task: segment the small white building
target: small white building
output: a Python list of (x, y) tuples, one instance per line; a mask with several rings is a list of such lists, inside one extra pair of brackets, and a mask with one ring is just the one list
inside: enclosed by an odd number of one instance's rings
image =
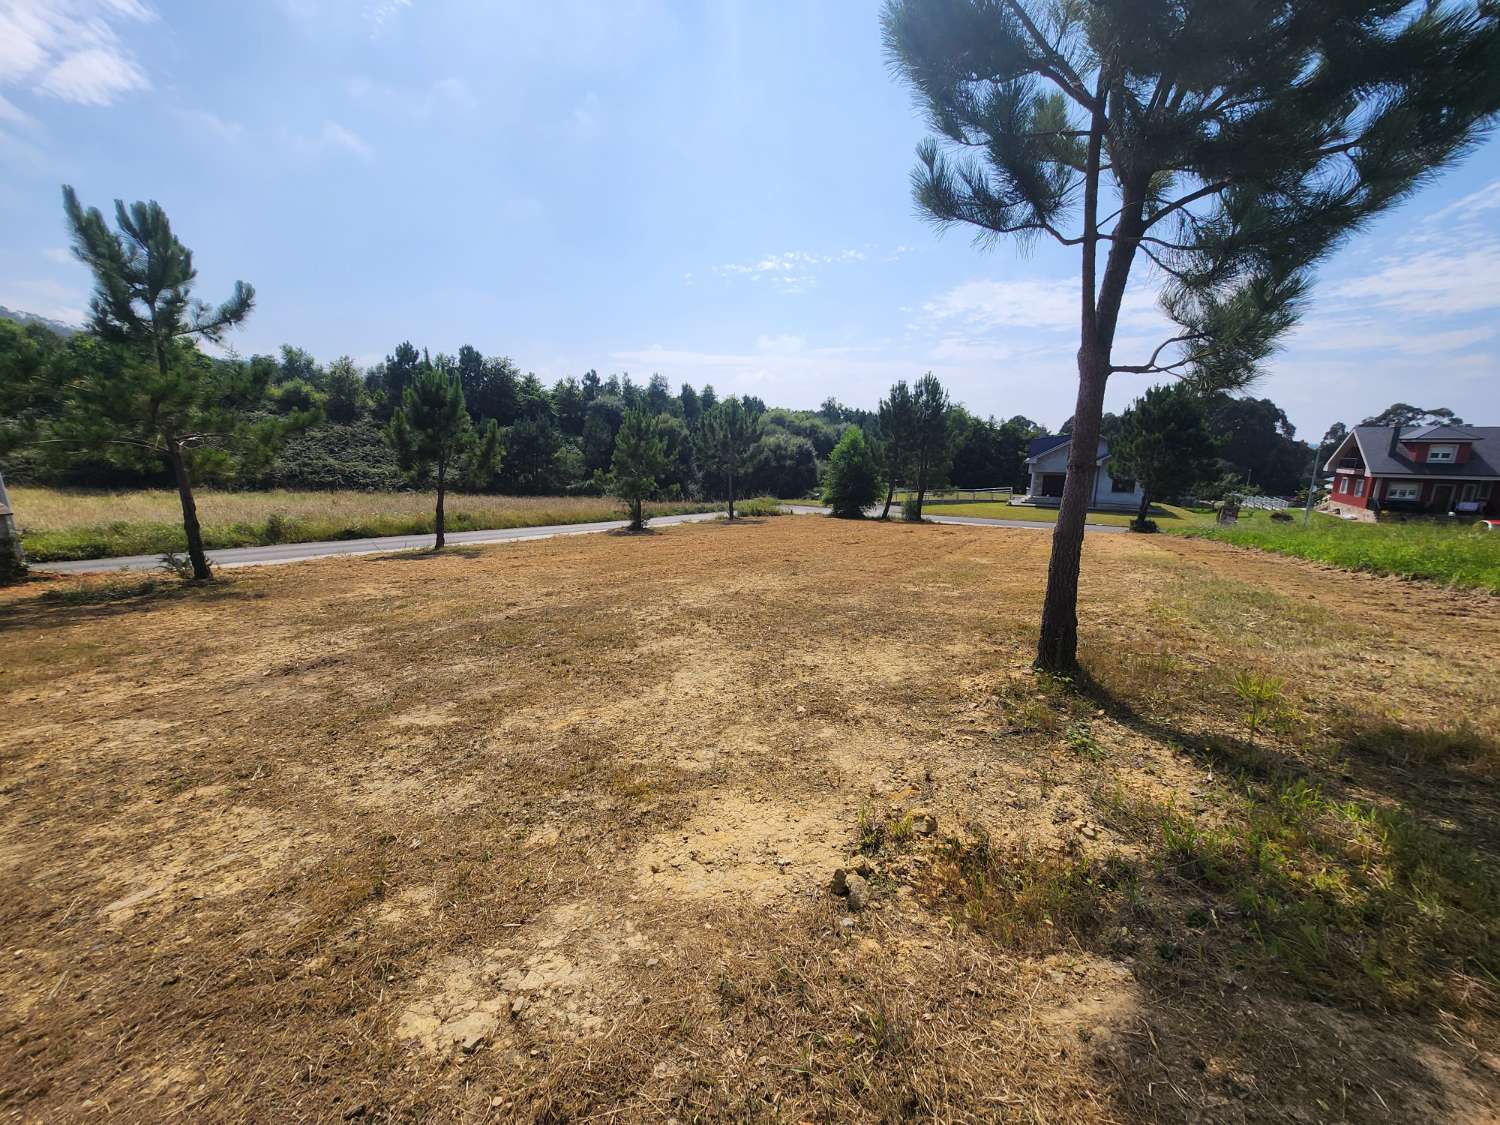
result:
[[(1013, 503), (1049, 507), (1060, 506), (1072, 438), (1065, 436), (1047, 436), (1030, 441), (1026, 462), (1030, 481), (1028, 494), (1014, 498)], [(1144, 494), (1135, 478), (1116, 476), (1109, 471), (1110, 455), (1107, 442), (1100, 439), (1090, 487), (1090, 509), (1114, 509), (1133, 512), (1138, 511)]]

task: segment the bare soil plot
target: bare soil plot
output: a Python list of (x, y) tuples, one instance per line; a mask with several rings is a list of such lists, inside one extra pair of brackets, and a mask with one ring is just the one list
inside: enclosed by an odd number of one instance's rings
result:
[[(1049, 540), (1021, 529), (856, 524), (804, 517), (240, 571), (210, 590), (52, 581), (0, 596), (0, 1116), (16, 1120), (634, 1120), (663, 1119), (1137, 1121), (1489, 1121), (1500, 1098), (1496, 999), (1500, 601), (1164, 536), (1090, 538), (1083, 593), (1089, 685), (1042, 683), (1027, 669)], [(1251, 743), (1234, 683), (1239, 673), (1282, 675)], [(828, 886), (837, 866), (864, 872), (870, 903), (855, 913)]]

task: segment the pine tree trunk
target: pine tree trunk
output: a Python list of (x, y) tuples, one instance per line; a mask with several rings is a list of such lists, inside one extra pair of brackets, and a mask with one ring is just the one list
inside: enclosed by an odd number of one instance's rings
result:
[(445, 545), (445, 473), (440, 466), (437, 482), (437, 489), (435, 519), (435, 541), (434, 550), (441, 550)]
[(888, 482), (888, 488), (881, 516), (881, 520), (887, 520), (889, 516), (889, 512), (893, 501), (894, 485), (894, 480)]
[(183, 522), (189, 556), (195, 580), (207, 580), (213, 577), (204, 547), (188, 470), (179, 443), (173, 438), (168, 440), (169, 454), (183, 514)]
[(10, 505), (2, 474), (0, 474), (0, 585), (21, 580), (27, 576), (28, 570), (20, 535)]
[(1142, 490), (1142, 498), (1138, 514), (1138, 520), (1143, 522), (1147, 519), (1150, 503), (1150, 496), (1149, 492), (1143, 485)]
[(732, 521), (735, 517), (734, 511), (735, 491), (735, 482), (732, 468), (727, 474), (728, 484), (728, 519)]
[(1101, 155), (1104, 84), (1102, 77), (1090, 140), (1084, 204), (1085, 226), (1081, 276), (1082, 314), (1078, 358), (1079, 382), (1066, 478), (1053, 538), (1035, 667), (1054, 674), (1071, 675), (1077, 671), (1077, 595), (1086, 519), (1094, 485), (1098, 442), (1115, 331), (1144, 216), (1149, 171), (1138, 171), (1124, 184), (1123, 199), (1097, 293), (1095, 289), (1099, 160)]
[(1101, 421), (1106, 379), (1104, 366), (1092, 349), (1080, 349), (1079, 364), (1080, 377), (1063, 494), (1053, 537), (1036, 663), (1038, 669), (1067, 676), (1077, 670), (1077, 596), (1081, 555)]

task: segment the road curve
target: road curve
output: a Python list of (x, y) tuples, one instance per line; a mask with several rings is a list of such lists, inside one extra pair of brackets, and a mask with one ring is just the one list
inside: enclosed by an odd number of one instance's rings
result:
[[(333, 556), (371, 554), (431, 548), (433, 537), (429, 534), (417, 536), (393, 536), (213, 550), (207, 553), (214, 567), (227, 568), (256, 565), (275, 565)], [(539, 540), (560, 536), (606, 532), (627, 526), (625, 519), (599, 522), (448, 533), (445, 540), (451, 546)], [(87, 560), (32, 563), (32, 569), (40, 572), (76, 574), (122, 571), (151, 571), (161, 567), (160, 554)], [(928, 515), (930, 522), (1042, 530), (1050, 530), (1054, 525), (1048, 522)], [(651, 527), (721, 519), (722, 511), (652, 518)], [(786, 510), (801, 515), (825, 514), (829, 509), (808, 505), (789, 505)], [(1088, 524), (1088, 531), (1122, 532), (1122, 527)]]

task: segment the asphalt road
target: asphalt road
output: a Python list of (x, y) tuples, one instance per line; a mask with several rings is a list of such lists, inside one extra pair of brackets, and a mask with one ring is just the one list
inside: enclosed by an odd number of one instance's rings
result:
[[(395, 536), (215, 550), (208, 552), (212, 564), (219, 568), (282, 564), (332, 556), (369, 554), (431, 548), (433, 538), (431, 534), (419, 536)], [(605, 532), (626, 527), (626, 520), (589, 523), (448, 533), (445, 541), (451, 546), (537, 540), (559, 536)], [(31, 564), (36, 571), (73, 574), (119, 571), (150, 571), (161, 567), (161, 555), (141, 555), (101, 559)], [(930, 515), (931, 522), (1051, 531), (1051, 522)], [(718, 519), (723, 513), (702, 513), (653, 518), (652, 527)], [(826, 514), (827, 508), (795, 505), (788, 507), (795, 514)], [(1089, 531), (1117, 532), (1126, 530), (1120, 527), (1090, 524)]]

